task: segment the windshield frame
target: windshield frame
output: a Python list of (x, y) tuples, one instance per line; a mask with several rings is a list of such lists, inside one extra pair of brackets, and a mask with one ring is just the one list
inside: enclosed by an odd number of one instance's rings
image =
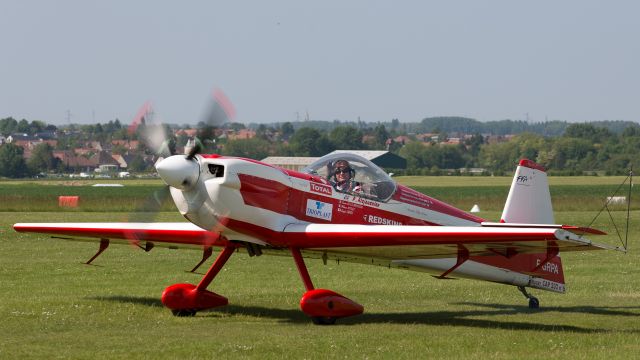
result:
[[(382, 202), (388, 201), (393, 195), (397, 189), (395, 181), (383, 170), (372, 162), (359, 155), (351, 153), (332, 153), (322, 157), (300, 171), (301, 172), (321, 177), (332, 183), (332, 174), (329, 173), (329, 164), (333, 164), (339, 160), (347, 160), (355, 172), (354, 181), (361, 183), (363, 188), (369, 187), (369, 191), (349, 192), (349, 194), (364, 197)], [(334, 189), (339, 192), (348, 193), (338, 190), (334, 184)]]

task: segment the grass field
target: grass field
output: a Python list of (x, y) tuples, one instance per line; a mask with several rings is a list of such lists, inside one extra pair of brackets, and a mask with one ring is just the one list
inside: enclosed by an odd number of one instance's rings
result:
[[(201, 275), (186, 273), (200, 258), (198, 251), (155, 249), (149, 253), (126, 246), (113, 246), (91, 266), (82, 265), (97, 249), (97, 245), (56, 240), (33, 234), (17, 234), (10, 228), (14, 222), (75, 221), (119, 221), (126, 217), (125, 211), (58, 211), (36, 212), (38, 204), (26, 196), (24, 210), (0, 211), (0, 358), (395, 358), (450, 358), (487, 357), (502, 359), (523, 358), (633, 358), (640, 354), (640, 268), (638, 211), (632, 211), (631, 252), (627, 254), (611, 251), (563, 254), (563, 260), (568, 293), (563, 295), (533, 290), (541, 303), (541, 310), (528, 310), (526, 299), (513, 287), (469, 280), (437, 280), (426, 274), (346, 263), (323, 265), (321, 261), (308, 261), (309, 270), (316, 286), (337, 291), (364, 305), (366, 314), (340, 321), (335, 327), (314, 326), (299, 310), (299, 300), (304, 290), (291, 258), (266, 256), (250, 258), (244, 254), (235, 254), (210, 288), (229, 298), (230, 305), (221, 309), (200, 313), (194, 318), (175, 318), (158, 301), (163, 288), (177, 282), (198, 282)], [(586, 225), (595, 212), (562, 210), (555, 215), (558, 222)], [(156, 221), (181, 221), (176, 212), (162, 212)], [(2, 186), (14, 186), (14, 194), (25, 190), (23, 185), (0, 183), (0, 198), (6, 195)], [(489, 219), (499, 218), (499, 211), (483, 211), (480, 215)], [(609, 231), (613, 230), (603, 218), (595, 225)], [(616, 238), (609, 237), (593, 239), (616, 245)], [(117, 201), (123, 201), (122, 196), (110, 195)], [(579, 202), (580, 193), (570, 197)], [(456, 185), (467, 194), (466, 186)], [(625, 217), (620, 213), (614, 213), (617, 219)]]

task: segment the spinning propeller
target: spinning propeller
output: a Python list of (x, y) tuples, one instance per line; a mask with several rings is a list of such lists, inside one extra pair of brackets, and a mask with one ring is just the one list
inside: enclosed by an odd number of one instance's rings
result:
[[(137, 132), (144, 143), (158, 158), (155, 165), (156, 170), (166, 185), (154, 192), (141, 208), (129, 217), (129, 222), (137, 222), (148, 223), (152, 222), (160, 211), (171, 194), (185, 198), (189, 203), (201, 200), (206, 193), (202, 195), (204, 188), (198, 185), (200, 174), (200, 162), (197, 156), (205, 147), (198, 137), (205, 139), (214, 137), (217, 129), (223, 128), (225, 124), (235, 118), (235, 110), (232, 104), (221, 90), (215, 89), (206, 104), (205, 108), (198, 124), (198, 135), (187, 143), (192, 145), (184, 148), (189, 150), (184, 154), (175, 154), (176, 142), (168, 127), (163, 124), (154, 111), (150, 102), (145, 103), (136, 116), (129, 129), (130, 134)], [(143, 247), (137, 235), (132, 233), (129, 238), (130, 243), (146, 251), (150, 251), (153, 247), (152, 243), (146, 243)], [(204, 250), (203, 260), (191, 271), (194, 272), (211, 254), (211, 248), (207, 246)], [(217, 231), (222, 224), (218, 221), (210, 231)], [(182, 213), (186, 215), (184, 209), (180, 209)], [(223, 220), (226, 216), (220, 216)]]

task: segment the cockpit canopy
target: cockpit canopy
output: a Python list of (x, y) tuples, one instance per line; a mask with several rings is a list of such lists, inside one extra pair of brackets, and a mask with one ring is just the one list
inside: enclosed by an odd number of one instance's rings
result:
[[(353, 171), (353, 180), (359, 184), (359, 190), (356, 192), (348, 192), (356, 195), (361, 196), (379, 201), (386, 201), (392, 196), (396, 189), (396, 185), (389, 175), (370, 161), (358, 155), (350, 153), (334, 153), (325, 156), (319, 159), (301, 171), (303, 172), (323, 177), (333, 184), (335, 179), (334, 167), (338, 164), (343, 165), (346, 160)], [(335, 191), (341, 191), (337, 187)]]

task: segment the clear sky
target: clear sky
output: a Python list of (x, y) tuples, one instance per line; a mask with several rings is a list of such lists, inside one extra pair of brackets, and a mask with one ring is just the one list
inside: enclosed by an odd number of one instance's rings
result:
[(465, 116), (484, 121), (510, 119), (586, 121), (599, 120), (640, 120), (640, 1), (543, 0), (539, 1), (332, 1), (178, 1), (0, 0), (0, 119), (9, 116), (64, 125), (69, 109), (74, 123), (106, 122), (117, 118), (128, 124), (145, 101), (151, 100), (165, 121), (172, 123), (196, 122), (213, 87), (221, 88), (236, 106), (238, 122), (275, 122), (309, 118), (318, 120), (385, 121), (417, 122), (428, 116)]

